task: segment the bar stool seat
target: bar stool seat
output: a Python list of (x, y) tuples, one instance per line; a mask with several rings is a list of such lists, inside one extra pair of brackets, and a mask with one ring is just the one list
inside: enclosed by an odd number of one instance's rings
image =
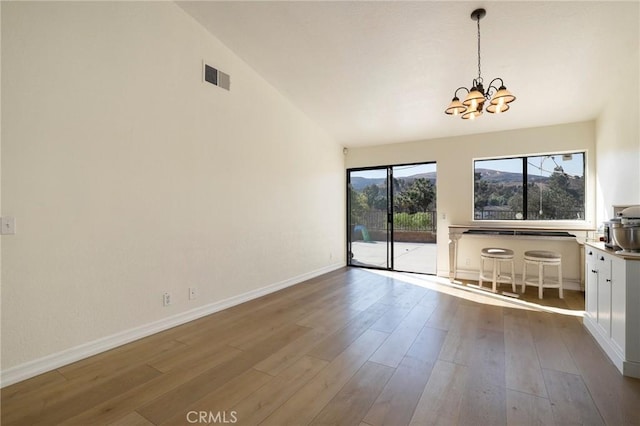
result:
[[(479, 287), (483, 288), (483, 281), (488, 281), (492, 282), (492, 290), (495, 294), (497, 291), (497, 285), (501, 283), (511, 283), (513, 292), (516, 292), (514, 261), (514, 254), (513, 250), (502, 248), (490, 247), (481, 249), (481, 258), (479, 278)], [(506, 263), (510, 264), (511, 274), (506, 276), (501, 270), (501, 263)], [(491, 276), (485, 275), (485, 261), (491, 261), (492, 263)]]
[[(559, 297), (563, 299), (562, 264), (562, 259), (561, 254), (553, 251), (535, 250), (531, 250), (524, 253), (524, 262), (522, 278), (522, 294), (525, 291), (526, 285), (537, 286), (539, 299), (543, 299), (543, 288), (559, 288)], [(557, 280), (551, 280), (550, 277), (545, 277), (545, 267), (553, 266), (557, 267)], [(538, 270), (538, 275), (530, 278), (527, 277), (527, 265), (536, 265)]]

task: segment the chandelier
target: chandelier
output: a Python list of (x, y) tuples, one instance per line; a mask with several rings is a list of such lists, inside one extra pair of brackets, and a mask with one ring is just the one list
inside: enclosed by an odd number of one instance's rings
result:
[[(473, 11), (471, 15), (471, 19), (477, 22), (478, 65), (478, 77), (473, 80), (471, 90), (464, 87), (460, 87), (455, 91), (454, 96), (449, 106), (445, 111), (446, 114), (456, 116), (461, 115), (462, 119), (469, 119), (473, 120), (482, 114), (486, 100), (489, 104), (485, 109), (490, 113), (499, 113), (507, 111), (510, 103), (517, 99), (505, 88), (502, 78), (496, 78), (491, 81), (485, 92), (481, 75), (480, 38), (480, 21), (486, 14), (486, 10), (481, 8)], [(466, 98), (461, 102), (457, 95), (461, 89), (467, 92)], [(499, 81), (500, 86), (498, 88), (493, 84)]]

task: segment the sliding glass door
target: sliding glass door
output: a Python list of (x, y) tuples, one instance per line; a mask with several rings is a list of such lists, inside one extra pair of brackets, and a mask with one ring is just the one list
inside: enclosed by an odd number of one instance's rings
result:
[(436, 274), (436, 163), (423, 163), (418, 164), (389, 166), (361, 169), (351, 169), (347, 171), (348, 194), (347, 208), (348, 212), (347, 246), (349, 257), (349, 265), (412, 272)]
[(415, 272), (431, 274), (436, 274), (436, 218), (436, 163), (431, 163), (417, 164), (392, 167), (393, 196), (392, 211), (393, 216), (392, 245), (393, 260), (391, 268), (398, 271)]
[(388, 225), (389, 215), (390, 188), (388, 184), (389, 178), (389, 171), (387, 167), (359, 170), (349, 170), (348, 175), (348, 206), (349, 212), (348, 216), (349, 228), (348, 236), (349, 256), (349, 264), (355, 266), (361, 266), (390, 269), (390, 245), (391, 229)]

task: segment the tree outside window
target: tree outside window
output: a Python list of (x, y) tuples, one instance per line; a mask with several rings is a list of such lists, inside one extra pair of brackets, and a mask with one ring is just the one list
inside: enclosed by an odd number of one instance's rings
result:
[(585, 220), (585, 192), (584, 163), (585, 153), (577, 153), (495, 159), (475, 160), (474, 165), (474, 220)]

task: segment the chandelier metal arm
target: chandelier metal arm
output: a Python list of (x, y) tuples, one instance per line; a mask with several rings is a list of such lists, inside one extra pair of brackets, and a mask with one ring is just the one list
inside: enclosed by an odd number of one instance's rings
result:
[(463, 89), (464, 90), (468, 93), (471, 92), (466, 87), (463, 86), (459, 87), (459, 88), (455, 90), (454, 94), (454, 98), (457, 98), (458, 96), (457, 94), (459, 90)]
[[(499, 78), (494, 78), (490, 83), (486, 91), (486, 96), (488, 100), (491, 96), (493, 96), (493, 92), (497, 92), (500, 88), (500, 87), (504, 87), (504, 83), (502, 79), (498, 77)], [(494, 84), (495, 80), (496, 81), (499, 80), (500, 84), (497, 88)]]

